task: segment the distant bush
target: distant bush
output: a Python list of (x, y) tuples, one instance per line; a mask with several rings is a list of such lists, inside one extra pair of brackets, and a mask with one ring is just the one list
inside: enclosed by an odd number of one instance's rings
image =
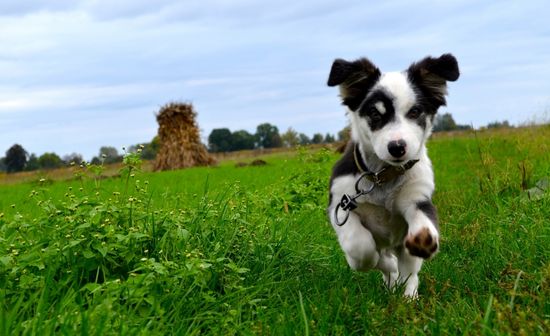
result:
[(37, 154), (32, 153), (29, 157), (28, 161), (25, 168), (26, 171), (34, 171), (40, 169), (40, 164), (36, 155)]
[(473, 128), (469, 125), (461, 125), (456, 123), (454, 119), (450, 113), (446, 113), (437, 115), (434, 121), (434, 125), (433, 130), (435, 132), (447, 131), (462, 130), (468, 130)]
[(301, 133), (298, 135), (299, 139), (299, 144), (302, 145), (306, 145), (311, 144), (311, 140), (306, 134), (302, 133)]
[(471, 130), (472, 128), (472, 126), (470, 125), (457, 125), (456, 131), (457, 130)]
[(81, 154), (75, 153), (70, 153), (72, 154), (64, 155), (62, 159), (62, 160), (66, 165), (77, 164), (81, 164), (84, 160)]
[(108, 164), (113, 163), (122, 162), (123, 158), (123, 156), (118, 154), (118, 150), (114, 147), (108, 146), (104, 146), (100, 148), (99, 153), (99, 157), (103, 159), (105, 164), (106, 163)]
[(509, 128), (514, 127), (506, 120), (505, 120), (501, 122), (497, 121), (492, 122), (486, 125), (488, 126), (485, 126), (489, 129), (504, 128)]
[(322, 141), (325, 143), (332, 143), (336, 141), (335, 137), (332, 135), (328, 133), (325, 136), (324, 140)]
[(231, 150), (244, 150), (253, 149), (255, 146), (255, 136), (245, 130), (240, 130), (233, 132), (231, 135)]
[(312, 138), (311, 142), (314, 144), (318, 144), (322, 143), (324, 139), (322, 134), (320, 133), (315, 133)]
[(338, 141), (343, 141), (348, 142), (351, 137), (351, 127), (348, 125), (338, 132)]
[[(156, 135), (150, 143), (143, 143), (135, 145), (130, 146), (128, 151), (134, 153), (139, 151), (141, 155), (141, 158), (145, 160), (153, 160), (156, 158), (159, 148), (159, 143), (158, 138)], [(101, 161), (97, 158), (97, 162), (91, 162), (94, 164), (99, 164), (97, 163)]]
[(62, 159), (56, 154), (52, 152), (50, 153), (45, 153), (39, 157), (38, 158), (37, 160), (40, 168), (47, 169), (51, 169), (58, 168), (64, 165), (64, 163)]

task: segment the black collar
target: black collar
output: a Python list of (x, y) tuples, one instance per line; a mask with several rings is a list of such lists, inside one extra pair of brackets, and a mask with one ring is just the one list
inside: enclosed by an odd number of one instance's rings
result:
[(411, 160), (407, 162), (402, 166), (398, 166), (386, 165), (382, 169), (375, 173), (370, 171), (370, 169), (366, 166), (361, 154), (359, 147), (357, 143), (355, 143), (353, 152), (354, 156), (354, 160), (357, 167), (362, 174), (364, 174), (367, 179), (374, 183), (378, 186), (380, 186), (404, 174), (406, 170), (411, 168), (420, 160)]

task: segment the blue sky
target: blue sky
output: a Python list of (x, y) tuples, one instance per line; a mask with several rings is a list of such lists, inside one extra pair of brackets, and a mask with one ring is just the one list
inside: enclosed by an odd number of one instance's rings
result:
[(315, 132), (335, 134), (346, 125), (345, 111), (337, 97), (337, 89), (325, 86), (332, 61), (336, 58), (368, 57), (384, 71), (403, 70), (412, 62), (427, 56), (451, 52), (458, 58), (462, 78), (450, 84), (448, 106), (439, 111), (451, 112), (457, 122), (481, 126), (495, 120), (507, 120), (515, 124), (547, 117), (550, 105), (550, 1), (332, 1), (318, 0), (296, 1), (206, 0), (197, 1), (103, 0), (3, 0), (0, 4), (0, 157), (13, 143), (20, 143), (27, 151), (39, 154), (50, 151), (63, 155), (76, 152), (89, 159), (104, 145), (120, 147), (151, 140), (158, 130), (154, 114), (169, 101), (192, 101), (205, 139), (213, 128), (228, 127), (233, 131), (243, 129), (253, 133), (258, 124), (268, 122), (277, 125), (282, 133), (289, 127), (312, 136)]

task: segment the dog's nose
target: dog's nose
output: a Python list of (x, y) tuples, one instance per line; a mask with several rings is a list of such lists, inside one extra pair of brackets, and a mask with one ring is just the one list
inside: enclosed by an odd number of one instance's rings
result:
[(399, 158), (403, 156), (406, 152), (406, 143), (405, 141), (400, 139), (401, 140), (394, 141), (390, 141), (388, 144), (388, 150), (391, 155), (396, 158)]

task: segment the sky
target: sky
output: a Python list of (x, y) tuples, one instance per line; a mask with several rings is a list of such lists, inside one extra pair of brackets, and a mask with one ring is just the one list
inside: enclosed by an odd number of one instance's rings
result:
[(303, 0), (299, 1), (205, 0), (170, 1), (166, 0), (1, 0), (0, 5), (0, 157), (15, 143), (21, 144), (29, 153), (55, 152), (61, 156), (77, 152), (89, 160), (104, 146), (121, 147), (151, 141), (158, 129), (155, 117), (161, 106), (172, 101), (191, 102), (196, 110), (203, 140), (216, 128), (226, 127), (233, 131), (244, 129), (254, 134), (257, 124), (268, 122), (277, 126), (282, 133), (290, 127), (310, 136), (317, 132), (335, 134), (346, 125), (345, 108), (340, 104), (337, 89), (325, 86), (334, 58), (354, 59), (366, 56), (383, 71), (400, 71), (426, 56), (437, 56), (449, 52), (456, 56), (461, 72), (459, 80), (449, 84), (448, 106), (440, 109), (441, 113), (450, 112), (458, 123), (479, 127), (493, 121), (507, 120), (515, 125), (547, 117), (550, 109), (550, 1), (425, 1)]

